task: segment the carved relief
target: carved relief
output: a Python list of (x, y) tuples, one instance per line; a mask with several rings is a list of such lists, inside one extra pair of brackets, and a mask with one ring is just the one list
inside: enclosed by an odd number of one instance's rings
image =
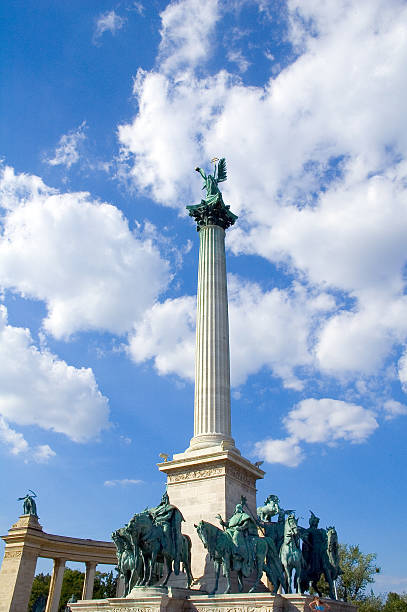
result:
[(224, 475), (225, 471), (225, 468), (221, 466), (221, 467), (206, 468), (198, 469), (194, 468), (185, 470), (181, 472), (174, 474), (168, 474), (168, 483), (172, 483), (211, 478), (214, 477)]
[(13, 558), (17, 559), (22, 557), (22, 550), (6, 550), (4, 556), (5, 560), (6, 558), (13, 559)]
[(159, 608), (145, 607), (130, 607), (132, 608), (126, 607), (121, 607), (119, 608), (111, 608), (110, 611), (111, 612), (160, 612)]
[(205, 607), (198, 605), (194, 601), (195, 607), (199, 612), (273, 612), (273, 607), (259, 606), (258, 607), (254, 606), (244, 606), (244, 605), (236, 607), (226, 607), (228, 606), (220, 607)]
[(228, 466), (226, 472), (227, 475), (237, 480), (242, 483), (251, 488), (255, 488), (255, 482), (256, 482), (255, 478), (242, 469), (237, 467)]

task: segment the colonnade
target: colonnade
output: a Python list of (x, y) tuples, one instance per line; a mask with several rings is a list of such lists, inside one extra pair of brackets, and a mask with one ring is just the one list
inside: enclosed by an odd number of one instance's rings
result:
[(85, 539), (73, 538), (44, 533), (35, 515), (22, 515), (3, 538), (6, 544), (4, 556), (0, 571), (0, 612), (22, 612), (27, 609), (32, 588), (38, 556), (53, 559), (53, 567), (48, 598), (45, 612), (57, 612), (59, 604), (64, 573), (67, 561), (82, 562), (86, 564), (85, 576), (82, 594), (82, 599), (92, 599), (97, 564), (117, 564), (116, 548), (113, 542), (108, 542)]

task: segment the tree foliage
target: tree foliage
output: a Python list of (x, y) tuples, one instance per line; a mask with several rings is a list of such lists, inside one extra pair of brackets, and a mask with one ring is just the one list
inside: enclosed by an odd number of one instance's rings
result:
[[(66, 568), (64, 574), (58, 611), (60, 612), (64, 611), (68, 600), (73, 593), (78, 599), (81, 599), (85, 575), (82, 571)], [(112, 571), (107, 573), (96, 571), (95, 577), (93, 599), (101, 599), (109, 597), (114, 597), (116, 593), (117, 578)], [(50, 574), (41, 574), (35, 575), (28, 610), (31, 612), (32, 607), (38, 596), (43, 595), (48, 596), (51, 578)]]
[(398, 594), (393, 592), (389, 592), (386, 599), (383, 595), (374, 595), (372, 591), (371, 594), (363, 597), (362, 601), (356, 602), (359, 612), (407, 612), (407, 594)]
[(342, 572), (337, 581), (338, 597), (346, 601), (355, 601), (362, 598), (368, 584), (374, 582), (374, 575), (380, 571), (375, 562), (377, 555), (374, 553), (363, 554), (358, 545), (347, 545), (339, 544), (340, 565)]
[(49, 574), (39, 573), (34, 579), (31, 594), (29, 601), (28, 610), (31, 612), (32, 607), (37, 599), (40, 595), (48, 596), (49, 589), (51, 577)]

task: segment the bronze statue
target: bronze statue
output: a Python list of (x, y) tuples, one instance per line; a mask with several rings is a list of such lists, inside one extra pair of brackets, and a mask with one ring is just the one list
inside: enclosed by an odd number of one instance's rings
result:
[(243, 574), (250, 573), (250, 570), (254, 556), (254, 538), (258, 538), (258, 531), (256, 522), (249, 514), (244, 511), (243, 506), (246, 500), (242, 497), (241, 503), (237, 504), (234, 513), (228, 521), (224, 521), (220, 515), (216, 516), (222, 526), (230, 536), (236, 548), (235, 553), (241, 557), (243, 561)]
[(301, 581), (302, 590), (308, 590), (310, 586), (321, 595), (317, 585), (322, 573), (329, 585), (329, 596), (335, 600), (334, 582), (340, 573), (337, 535), (334, 527), (331, 527), (326, 530), (318, 527), (320, 519), (310, 510), (309, 529), (299, 528), (301, 537), (303, 541), (302, 551), (305, 563), (305, 567)]
[[(217, 592), (221, 565), (227, 582), (225, 593), (231, 593), (230, 571), (237, 571), (239, 593), (243, 590), (243, 577), (248, 576), (256, 570), (256, 580), (249, 592), (255, 592), (261, 579), (264, 570), (265, 571), (276, 592), (285, 577), (280, 573), (281, 581), (267, 563), (267, 559), (273, 552), (270, 548), (269, 539), (257, 536), (250, 545), (253, 555), (250, 559), (244, 560), (240, 554), (245, 548), (235, 544), (233, 539), (234, 533), (228, 528), (223, 531), (214, 525), (202, 520), (195, 527), (201, 540), (214, 563), (215, 569), (215, 584), (211, 595)], [(239, 509), (233, 516), (244, 513)], [(238, 524), (235, 528), (238, 532)]]
[(168, 492), (165, 492), (162, 497), (160, 504), (154, 508), (150, 508), (149, 512), (154, 524), (162, 527), (166, 541), (166, 546), (167, 550), (171, 551), (174, 561), (174, 572), (177, 576), (179, 574), (182, 543), (181, 523), (185, 520), (179, 510), (169, 502)]
[(37, 513), (37, 509), (35, 499), (38, 496), (32, 490), (28, 490), (29, 492), (23, 497), (18, 498), (18, 501), (23, 501), (23, 514), (26, 515), (32, 515), (38, 517)]
[[(165, 535), (163, 527), (164, 523), (160, 524), (154, 522), (149, 509), (134, 515), (126, 527), (132, 542), (136, 556), (140, 550), (143, 560), (144, 573), (142, 581), (138, 583), (141, 586), (149, 586), (155, 583), (155, 574), (158, 562), (165, 564), (167, 573), (162, 586), (166, 586), (175, 566), (174, 549), (170, 542), (169, 537)], [(178, 562), (182, 561), (183, 567), (187, 575), (187, 584), (188, 589), (192, 583), (193, 579), (191, 572), (191, 541), (188, 536), (181, 534), (181, 543), (179, 551)], [(178, 575), (180, 570), (178, 565)]]
[(112, 538), (116, 546), (118, 562), (118, 573), (123, 576), (124, 582), (124, 596), (128, 595), (132, 588), (140, 583), (144, 575), (144, 571), (143, 560), (140, 551), (135, 551), (129, 534), (127, 531), (126, 527), (119, 529), (112, 533)]
[(188, 213), (197, 221), (197, 230), (207, 225), (217, 225), (225, 229), (234, 224), (237, 218), (230, 210), (230, 206), (224, 204), (223, 197), (218, 185), (219, 183), (227, 180), (226, 167), (226, 161), (224, 157), (220, 159), (217, 167), (216, 163), (218, 159), (214, 157), (213, 161), (215, 165), (213, 174), (206, 174), (202, 168), (196, 166), (195, 170), (200, 173), (204, 181), (203, 189), (206, 189), (206, 198), (201, 200), (200, 204), (187, 206)]
[(295, 592), (301, 594), (301, 577), (304, 564), (303, 558), (300, 546), (300, 534), (298, 526), (298, 520), (294, 514), (288, 514), (285, 520), (283, 543), (280, 550), (280, 557), (284, 570), (286, 582), (286, 593), (292, 593), (292, 587), (293, 572), (295, 571), (294, 578), (294, 586)]

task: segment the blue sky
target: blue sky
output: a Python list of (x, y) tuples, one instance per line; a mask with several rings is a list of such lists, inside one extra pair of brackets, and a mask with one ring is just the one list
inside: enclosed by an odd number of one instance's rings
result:
[(28, 0), (1, 4), (1, 67), (0, 284), (1, 288), (0, 359), (0, 448), (3, 494), (0, 521), (3, 534), (20, 513), (18, 498), (30, 488), (37, 492), (40, 521), (47, 532), (105, 540), (136, 511), (159, 502), (165, 482), (156, 467), (159, 452), (183, 452), (192, 436), (194, 335), (198, 239), (184, 206), (200, 200), (201, 181), (193, 169), (197, 165), (208, 167), (212, 156), (226, 156), (229, 169), (223, 196), (240, 219), (227, 235), (230, 310), (233, 434), (243, 455), (265, 462), (266, 477), (259, 485), (258, 504), (272, 491), (307, 524), (310, 508), (327, 524), (336, 524), (341, 542), (358, 543), (365, 552), (377, 552), (381, 569), (374, 590), (407, 590), (402, 509), (405, 505), (407, 354), (406, 240), (407, 230), (407, 146), (405, 113), (407, 44), (407, 5), (399, 0), (332, 0), (327, 4), (312, 0), (205, 0), (58, 3)]

